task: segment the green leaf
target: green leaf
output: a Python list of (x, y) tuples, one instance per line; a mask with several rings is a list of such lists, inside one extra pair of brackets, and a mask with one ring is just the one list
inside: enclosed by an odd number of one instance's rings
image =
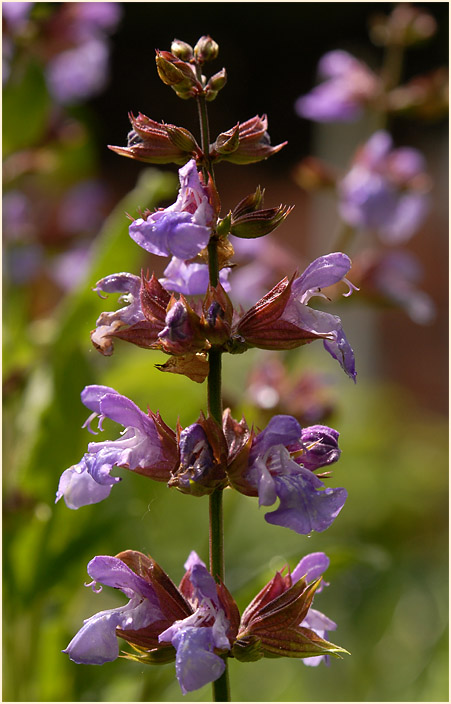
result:
[(49, 111), (51, 104), (42, 69), (37, 63), (31, 61), (27, 63), (14, 65), (8, 82), (3, 90), (3, 152), (5, 157), (15, 151), (31, 147), (40, 141), (47, 127)]

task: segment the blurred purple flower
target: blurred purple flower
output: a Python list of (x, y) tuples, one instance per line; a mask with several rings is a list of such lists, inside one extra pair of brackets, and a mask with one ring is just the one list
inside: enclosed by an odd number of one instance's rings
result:
[(106, 42), (97, 38), (93, 38), (76, 47), (62, 52), (54, 57), (49, 63), (46, 70), (48, 87), (54, 99), (64, 104), (78, 103), (98, 94), (105, 88), (108, 78), (109, 58), (110, 52)]
[(294, 254), (279, 244), (275, 238), (270, 235), (263, 238), (253, 239), (247, 239), (229, 236), (235, 252), (235, 258), (240, 265), (231, 271), (230, 282), (233, 301), (247, 308), (264, 295), (277, 279), (285, 275), (285, 272), (293, 267), (293, 260)]
[(11, 246), (4, 252), (3, 259), (3, 269), (5, 281), (9, 279), (12, 284), (19, 285), (27, 284), (33, 281), (37, 276), (40, 271), (44, 261), (44, 253), (42, 247), (38, 244), (26, 244), (22, 246)]
[(83, 280), (86, 275), (92, 252), (90, 247), (85, 245), (80, 245), (59, 255), (52, 259), (51, 264), (48, 268), (50, 275), (63, 290), (67, 292), (77, 287)]
[(107, 188), (102, 182), (93, 180), (88, 180), (78, 183), (70, 189), (65, 194), (60, 206), (58, 219), (60, 227), (68, 234), (76, 234), (88, 232), (96, 232), (102, 223), (105, 215), (105, 211), (107, 204)]
[[(278, 415), (273, 417), (264, 430), (258, 434), (253, 443), (249, 457), (249, 466), (246, 478), (251, 485), (258, 490), (259, 505), (271, 506), (279, 497), (280, 503), (279, 508), (265, 515), (265, 519), (268, 523), (288, 527), (300, 534), (308, 534), (313, 530), (324, 531), (331, 525), (344, 505), (347, 495), (346, 489), (341, 488), (333, 489), (327, 488), (308, 466), (318, 468), (336, 461), (339, 455), (338, 445), (335, 453), (324, 454), (322, 462), (320, 452), (314, 460), (307, 454), (307, 467), (302, 465), (302, 454), (305, 450), (304, 438), (312, 437), (309, 428), (302, 430), (295, 417)], [(329, 428), (323, 428), (330, 435), (339, 433)], [(298, 459), (292, 459), (299, 454)]]
[(78, 2), (72, 4), (72, 25), (71, 29), (78, 41), (84, 41), (88, 38), (104, 34), (110, 34), (114, 32), (122, 17), (122, 10), (121, 3), (113, 2)]
[[(164, 277), (158, 280), (166, 290), (181, 293), (185, 295), (198, 295), (203, 294), (207, 291), (209, 280), (208, 265), (201, 263), (191, 263), (175, 257), (173, 257), (164, 272)], [(219, 280), (225, 291), (230, 291), (230, 286), (228, 279), (231, 269), (226, 267), (220, 271)]]
[(340, 199), (339, 210), (341, 217), (352, 226), (376, 231), (383, 242), (389, 244), (397, 244), (410, 238), (423, 222), (429, 209), (429, 198), (427, 193), (429, 181), (425, 173), (425, 160), (418, 150), (406, 147), (394, 149), (390, 134), (382, 130), (375, 133), (357, 153), (350, 171), (341, 181), (338, 186)]
[(166, 256), (173, 255), (179, 259), (186, 260), (196, 256), (208, 244), (212, 230), (213, 210), (208, 200), (207, 192), (200, 179), (195, 160), (191, 160), (179, 170), (180, 188), (176, 202), (167, 208), (158, 210), (148, 215), (146, 219), (140, 218), (135, 220), (129, 227), (129, 234), (136, 243), (147, 251), (160, 256)]
[(361, 287), (363, 295), (368, 297), (372, 301), (383, 305), (396, 306), (402, 307), (416, 324), (427, 324), (432, 322), (436, 313), (435, 304), (429, 295), (418, 288), (418, 284), (423, 276), (423, 270), (421, 262), (412, 252), (405, 250), (383, 251), (363, 250), (355, 259), (355, 274)]
[(248, 382), (247, 392), (252, 402), (264, 411), (270, 411), (274, 413), (293, 415), (303, 426), (323, 422), (331, 414), (335, 402), (330, 387), (333, 382), (328, 380), (321, 375), (310, 370), (301, 373), (295, 372), (288, 373), (282, 361), (274, 356), (263, 360), (252, 368)]
[(27, 195), (19, 190), (11, 190), (4, 194), (2, 200), (2, 227), (5, 240), (12, 241), (26, 239), (34, 233), (34, 226), (32, 221), (33, 211), (32, 203)]
[(298, 115), (305, 118), (321, 122), (342, 121), (354, 121), (361, 115), (364, 105), (375, 97), (381, 88), (379, 80), (366, 64), (358, 60), (348, 53), (339, 49), (326, 53), (320, 60), (318, 70), (320, 77), (328, 79), (314, 88), (311, 92), (297, 100), (295, 104), (295, 109)]
[(2, 16), (6, 19), (8, 26), (12, 33), (20, 32), (25, 23), (28, 18), (29, 14), (35, 3), (33, 2), (2, 2)]

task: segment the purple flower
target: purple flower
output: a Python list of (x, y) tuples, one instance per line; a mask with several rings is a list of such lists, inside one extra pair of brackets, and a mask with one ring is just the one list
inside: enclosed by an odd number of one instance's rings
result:
[(314, 595), (328, 585), (321, 580), (322, 575), (329, 565), (329, 559), (323, 552), (316, 552), (303, 557), (291, 574), (284, 575), (284, 570), (278, 571), (246, 608), (243, 613), (236, 641), (231, 652), (237, 659), (245, 662), (264, 657), (299, 657), (307, 660), (304, 664), (317, 665), (324, 659), (327, 664), (330, 654), (348, 653), (344, 649), (326, 641), (324, 637), (328, 630), (336, 629), (336, 624), (321, 613), (311, 608)]
[(376, 96), (380, 88), (380, 81), (371, 70), (363, 63), (341, 49), (326, 53), (319, 62), (318, 73), (323, 78), (328, 79), (314, 88), (311, 92), (297, 100), (295, 104), (295, 109), (298, 115), (305, 118), (321, 122), (342, 121), (353, 121), (360, 117), (364, 105)]
[[(309, 442), (312, 437), (322, 437), (320, 432), (309, 428), (302, 430), (296, 419), (290, 416), (279, 415), (272, 418), (265, 430), (258, 434), (253, 443), (249, 457), (249, 463), (246, 479), (258, 491), (259, 505), (271, 506), (279, 497), (280, 504), (278, 509), (265, 515), (265, 520), (272, 524), (288, 527), (300, 534), (307, 534), (314, 530), (321, 532), (328, 528), (336, 518), (346, 500), (347, 493), (344, 488), (328, 489), (312, 470), (336, 461), (339, 456), (338, 447), (325, 452), (321, 459), (321, 451), (315, 457), (311, 449), (306, 452), (306, 467), (302, 461), (306, 438)], [(324, 427), (323, 435), (336, 441), (338, 434), (332, 429)]]
[(141, 306), (140, 296), (141, 280), (138, 276), (124, 272), (107, 276), (98, 281), (94, 290), (102, 297), (102, 293), (121, 293), (119, 300), (125, 302), (125, 306), (116, 311), (110, 312), (102, 312), (96, 322), (96, 328), (91, 334), (91, 339), (95, 347), (101, 350), (103, 354), (109, 356), (113, 351), (113, 344), (110, 336), (123, 325), (132, 325), (145, 319)]
[[(299, 579), (304, 578), (309, 583), (318, 579), (328, 567), (330, 562), (329, 558), (322, 552), (312, 553), (302, 558), (291, 574), (292, 582), (294, 585)], [(327, 640), (328, 631), (337, 629), (337, 624), (320, 612), (310, 607), (306, 616), (299, 625), (312, 630), (322, 639)], [(304, 664), (310, 666), (317, 666), (323, 661), (329, 665), (329, 655), (321, 655), (303, 659)], [(315, 593), (320, 593), (324, 587), (329, 585), (323, 581)]]
[(160, 256), (168, 256), (172, 255), (183, 260), (187, 260), (195, 256), (207, 246), (212, 231), (213, 209), (209, 203), (206, 189), (201, 183), (197, 169), (195, 160), (191, 160), (179, 170), (180, 188), (176, 202), (168, 208), (159, 210), (148, 215), (146, 219), (140, 218), (136, 220), (130, 225), (129, 232), (131, 238), (147, 251)]
[(341, 452), (338, 446), (339, 433), (333, 429), (323, 425), (315, 425), (303, 429), (301, 434), (302, 452), (296, 460), (305, 467), (313, 471), (321, 467), (334, 463), (339, 459)]
[(65, 195), (60, 207), (58, 217), (60, 227), (68, 234), (78, 234), (84, 232), (95, 232), (101, 225), (105, 215), (105, 211), (107, 204), (107, 190), (104, 184), (99, 181), (91, 180), (87, 180), (79, 183), (72, 187)]
[(95, 433), (89, 424), (99, 415), (98, 426), (100, 431), (105, 416), (125, 427), (120, 439), (113, 441), (95, 442), (89, 443), (87, 452), (79, 463), (64, 471), (61, 476), (56, 497), (57, 502), (63, 497), (67, 506), (72, 509), (100, 501), (108, 496), (113, 485), (119, 481), (120, 477), (113, 477), (110, 473), (115, 466), (121, 466), (161, 481), (167, 481), (170, 477), (170, 471), (176, 463), (177, 451), (174, 437), (173, 441), (167, 434), (163, 438), (157, 425), (158, 417), (144, 414), (133, 402), (110, 387), (97, 385), (86, 386), (81, 395), (82, 403), (93, 412), (84, 425), (90, 432)]
[(47, 66), (47, 81), (50, 92), (55, 100), (64, 104), (70, 104), (80, 102), (101, 92), (106, 85), (108, 75), (109, 55), (109, 49), (105, 41), (93, 38), (74, 48), (62, 52), (54, 57)]
[(194, 613), (186, 618), (175, 622), (159, 635), (160, 642), (171, 642), (177, 652), (176, 659), (176, 675), (183, 693), (195, 690), (219, 678), (225, 670), (225, 662), (214, 650), (228, 651), (231, 645), (227, 633), (230, 625), (218, 596), (216, 583), (197, 554), (193, 550), (185, 564), (192, 592), (189, 601), (195, 608)]
[(436, 314), (435, 304), (429, 295), (417, 287), (423, 275), (423, 269), (420, 261), (412, 252), (405, 250), (394, 250), (386, 251), (364, 250), (355, 259), (353, 270), (353, 275), (357, 277), (363, 293), (370, 301), (386, 306), (394, 306), (403, 308), (413, 321), (418, 324), (424, 325), (432, 322)]
[(179, 483), (183, 485), (189, 486), (192, 481), (202, 480), (214, 467), (214, 459), (212, 450), (205, 432), (199, 422), (185, 428), (180, 434), (179, 446), (180, 454)]
[(20, 32), (27, 20), (29, 14), (35, 3), (33, 2), (2, 2), (2, 15), (7, 21), (9, 29), (14, 33)]
[(28, 238), (34, 234), (35, 227), (33, 221), (33, 208), (32, 203), (27, 195), (19, 190), (11, 190), (4, 194), (2, 200), (2, 224), (4, 237), (8, 241), (13, 241)]
[(346, 275), (351, 266), (351, 261), (345, 254), (337, 252), (318, 258), (308, 266), (301, 276), (289, 282), (286, 278), (278, 284), (243, 316), (237, 326), (237, 332), (248, 344), (265, 349), (291, 349), (318, 339), (323, 339), (324, 347), (340, 364), (346, 373), (354, 380), (356, 376), (354, 353), (345, 336), (340, 318), (329, 313), (313, 309), (307, 305), (312, 296), (326, 297), (320, 289), (342, 282), (348, 284), (349, 290), (345, 295), (350, 295), (355, 287), (347, 280)]
[(4, 252), (3, 261), (3, 273), (6, 282), (8, 279), (15, 285), (24, 285), (36, 280), (43, 266), (44, 260), (44, 254), (42, 245), (38, 244), (25, 244), (20, 246), (16, 245), (11, 246)]
[(121, 4), (116, 2), (79, 2), (73, 4), (72, 13), (72, 32), (79, 41), (90, 37), (114, 32), (122, 16), (122, 11)]
[[(205, 294), (207, 290), (209, 281), (208, 265), (201, 263), (191, 263), (175, 257), (173, 257), (164, 272), (164, 278), (158, 279), (166, 290), (181, 293), (185, 295), (196, 295)], [(225, 268), (220, 271), (219, 280), (225, 291), (230, 291), (230, 286), (228, 279), (231, 269)]]
[(343, 330), (340, 318), (329, 313), (313, 309), (306, 304), (314, 296), (327, 297), (321, 293), (321, 289), (335, 284), (339, 282), (344, 282), (349, 286), (349, 290), (344, 296), (350, 295), (355, 287), (347, 280), (346, 276), (351, 266), (351, 260), (343, 253), (334, 253), (317, 258), (310, 264), (299, 278), (295, 279), (292, 286), (290, 299), (283, 314), (283, 319), (309, 331), (329, 334), (331, 339), (324, 339), (323, 345), (332, 357), (337, 360), (347, 374), (354, 380), (356, 376), (354, 353), (347, 340)]
[(425, 172), (425, 162), (420, 152), (412, 148), (403, 148), (393, 149), (392, 137), (386, 131), (377, 131), (358, 152), (351, 169), (339, 184), (339, 209), (341, 217), (352, 226), (376, 231), (384, 243), (395, 244), (405, 241), (410, 238), (421, 225), (427, 214), (429, 206), (429, 198), (427, 192), (429, 182)]
[(142, 629), (163, 618), (155, 590), (146, 580), (136, 574), (122, 561), (116, 557), (106, 556), (98, 556), (89, 562), (87, 570), (93, 581), (87, 586), (91, 586), (94, 591), (101, 591), (102, 587), (96, 589), (96, 582), (121, 590), (129, 599), (126, 605), (97, 613), (85, 621), (83, 626), (63, 651), (69, 655), (70, 659), (79, 664), (94, 664), (99, 665), (116, 659), (120, 653), (116, 633), (116, 628), (126, 631)]
[(86, 275), (87, 267), (90, 261), (92, 253), (91, 248), (85, 245), (81, 245), (60, 254), (53, 259), (49, 268), (49, 274), (64, 291), (69, 291), (77, 287)]
[(195, 552), (191, 552), (185, 564), (186, 571), (178, 590), (154, 559), (138, 552), (127, 550), (114, 557), (102, 556), (94, 558), (88, 565), (88, 572), (93, 579), (90, 585), (96, 591), (97, 582), (122, 590), (130, 601), (125, 606), (101, 612), (89, 618), (65, 650), (74, 662), (86, 664), (101, 664), (115, 659), (119, 654), (117, 636), (134, 645), (134, 659), (152, 662), (152, 656), (156, 655), (156, 662), (176, 660), (176, 674), (183, 693), (197, 689), (221, 676), (226, 666), (222, 657), (229, 650), (238, 630), (239, 613), (235, 603), (223, 584), (217, 584)]

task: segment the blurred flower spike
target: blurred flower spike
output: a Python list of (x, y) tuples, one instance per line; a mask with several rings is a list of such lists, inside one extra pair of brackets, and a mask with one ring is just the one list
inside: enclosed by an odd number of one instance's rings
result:
[(370, 18), (370, 34), (371, 38), (375, 44), (385, 46), (395, 45), (405, 47), (411, 46), (430, 39), (435, 33), (437, 29), (437, 24), (435, 19), (428, 13), (424, 9), (412, 6), (408, 3), (398, 3), (389, 15), (376, 15)]
[(130, 643), (134, 652), (122, 652), (126, 658), (145, 664), (165, 664), (175, 660), (176, 675), (183, 694), (196, 690), (220, 677), (225, 669), (225, 657), (234, 657), (244, 662), (266, 657), (285, 657), (310, 658), (305, 664), (317, 665), (331, 655), (339, 657), (348, 651), (325, 640), (328, 631), (336, 629), (336, 624), (311, 606), (315, 592), (322, 591), (321, 575), (330, 562), (324, 553), (313, 553), (303, 558), (292, 572), (284, 576), (282, 570), (268, 583), (246, 608), (241, 619), (236, 603), (222, 582), (214, 580), (197, 554), (193, 550), (185, 563), (185, 572), (178, 589), (154, 559), (139, 552), (127, 550), (114, 557), (98, 555), (89, 562), (87, 570), (93, 581), (87, 585), (97, 592), (102, 591), (102, 584), (121, 590), (129, 600), (126, 605), (103, 611), (88, 618), (64, 651), (75, 663), (100, 665), (116, 659), (119, 655), (118, 636)]
[(423, 155), (416, 149), (409, 147), (394, 148), (392, 138), (388, 132), (381, 130), (376, 132), (357, 152), (350, 170), (338, 184), (340, 216), (351, 226), (376, 232), (384, 244), (397, 244), (408, 240), (422, 224), (429, 210), (429, 192), (431, 185)]
[(335, 50), (325, 54), (319, 62), (318, 71), (319, 75), (326, 80), (317, 86), (308, 94), (299, 98), (295, 104), (295, 110), (300, 117), (321, 122), (342, 121), (354, 121), (361, 117), (364, 107), (369, 103), (376, 100), (380, 93), (382, 85), (379, 78), (362, 62), (343, 50)]

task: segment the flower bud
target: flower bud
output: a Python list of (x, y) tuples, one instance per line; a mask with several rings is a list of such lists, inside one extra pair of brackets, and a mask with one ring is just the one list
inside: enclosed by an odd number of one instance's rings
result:
[(375, 44), (384, 46), (393, 45), (397, 45), (406, 47), (414, 45), (426, 40), (433, 36), (438, 28), (435, 20), (430, 14), (419, 8), (414, 7), (407, 3), (401, 3), (395, 7), (389, 16), (380, 15), (374, 16), (370, 21), (370, 34), (371, 38)]
[(232, 648), (232, 654), (239, 662), (251, 662), (256, 661), (264, 657), (264, 653), (261, 640), (256, 635), (248, 635), (235, 641)]
[(158, 340), (162, 350), (169, 354), (184, 354), (199, 351), (210, 346), (209, 345), (202, 330), (199, 316), (194, 312), (182, 295), (178, 302), (174, 297), (170, 303), (168, 311), (165, 318), (165, 327), (158, 335)]
[[(271, 146), (267, 128), (268, 124), (266, 116), (255, 116), (255, 117), (243, 123), (239, 123), (238, 128), (238, 148), (224, 152), (224, 145), (230, 137), (236, 140), (235, 133), (237, 128), (235, 127), (219, 135), (217, 139), (210, 147), (210, 157), (213, 162), (225, 160), (238, 164), (245, 164), (254, 163), (263, 160), (276, 153), (285, 146), (286, 142), (280, 144), (274, 147)], [(232, 141), (233, 147), (236, 142)]]
[(172, 144), (181, 150), (191, 155), (194, 154), (200, 154), (200, 149), (194, 137), (190, 131), (182, 127), (178, 127), (170, 124), (165, 124), (164, 127)]
[(228, 340), (230, 336), (233, 314), (233, 306), (227, 294), (219, 283), (216, 288), (210, 285), (203, 303), (203, 312), (202, 321), (207, 339), (213, 345), (222, 345)]
[(227, 452), (225, 440), (220, 427), (211, 417), (207, 419), (201, 414), (199, 421), (182, 430), (179, 428), (179, 440), (180, 462), (168, 484), (170, 487), (174, 486), (182, 492), (198, 496), (210, 494), (216, 489), (227, 485), (227, 477), (225, 471), (225, 464)]
[(219, 237), (224, 237), (229, 234), (230, 230), (232, 214), (230, 211), (227, 216), (218, 221), (217, 228), (216, 226), (216, 231)]
[(297, 165), (293, 173), (294, 179), (300, 188), (308, 191), (312, 191), (333, 186), (335, 185), (337, 178), (331, 167), (315, 157), (306, 157)]
[(235, 128), (232, 129), (227, 132), (220, 134), (217, 138), (214, 145), (215, 150), (218, 154), (222, 155), (226, 155), (232, 153), (238, 149), (239, 143), (239, 128), (240, 126), (238, 122)]
[(171, 53), (178, 58), (184, 61), (188, 61), (193, 58), (193, 48), (187, 43), (177, 39), (174, 39), (171, 45)]
[(449, 78), (447, 68), (441, 67), (427, 74), (416, 76), (408, 82), (390, 91), (387, 97), (389, 111), (406, 114), (413, 117), (429, 120), (440, 119), (447, 115), (449, 104)]
[(179, 59), (170, 52), (157, 50), (156, 57), (157, 71), (163, 83), (172, 87), (180, 98), (187, 99), (195, 96), (202, 92), (202, 87), (196, 77), (193, 67), (188, 63)]
[(265, 190), (258, 186), (255, 193), (249, 195), (240, 201), (235, 207), (232, 213), (232, 217), (236, 220), (242, 216), (246, 214), (251, 213), (259, 209), (263, 204)]
[(172, 163), (183, 165), (200, 151), (195, 139), (189, 131), (179, 127), (157, 123), (141, 113), (136, 117), (131, 112), (129, 118), (133, 128), (128, 134), (127, 147), (109, 146), (109, 149), (121, 155), (137, 160), (149, 163), (161, 164)]
[(194, 55), (197, 62), (201, 64), (208, 61), (211, 61), (217, 58), (219, 51), (219, 46), (211, 37), (207, 35), (200, 38), (194, 48)]
[(180, 69), (172, 62), (166, 58), (168, 54), (172, 57), (171, 52), (161, 52), (157, 51), (156, 62), (159, 76), (165, 85), (173, 86), (184, 81), (186, 77)]
[(209, 80), (205, 88), (205, 92), (206, 100), (209, 101), (215, 99), (219, 91), (225, 86), (227, 81), (227, 77), (225, 67), (221, 71), (213, 75)]
[(319, 425), (315, 425), (302, 429), (301, 442), (304, 448), (293, 458), (299, 463), (308, 469), (313, 471), (336, 462), (340, 458), (341, 451), (338, 446), (338, 441), (339, 433), (335, 430), (327, 426)]
[(230, 233), (240, 238), (251, 239), (261, 237), (268, 234), (274, 230), (282, 223), (292, 210), (293, 206), (280, 205), (276, 208), (264, 209), (245, 214), (235, 219), (232, 216), (232, 223)]

